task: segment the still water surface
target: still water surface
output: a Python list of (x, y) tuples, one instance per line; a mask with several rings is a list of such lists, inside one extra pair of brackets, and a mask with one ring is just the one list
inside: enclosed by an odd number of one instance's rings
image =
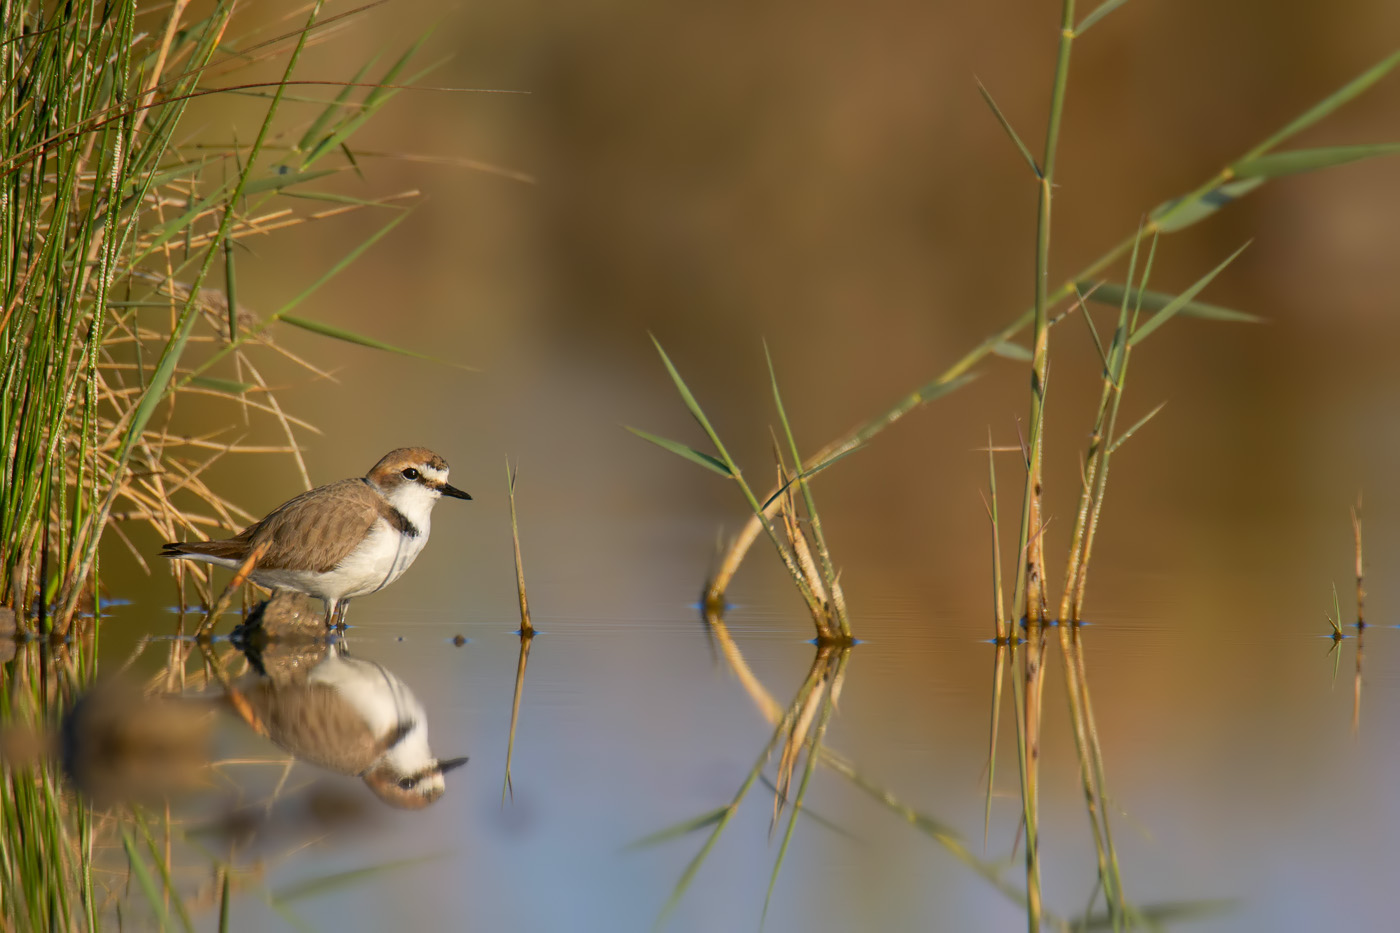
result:
[[(342, 871), (408, 859), (414, 862), (296, 902), (296, 914), (318, 930), (460, 925), (497, 930), (647, 929), (705, 838), (705, 830), (640, 851), (626, 846), (649, 833), (715, 809), (732, 798), (772, 732), (715, 648), (692, 604), (701, 571), (661, 552), (642, 600), (621, 590), (575, 616), (534, 595), (536, 637), (526, 673), (513, 758), (513, 798), (501, 799), (518, 644), (513, 603), (477, 604), (442, 613), (396, 608), (412, 595), (393, 589), (355, 602), (347, 650), (393, 671), (410, 686), (428, 713), (433, 750), (441, 757), (471, 755), (470, 764), (448, 776), (446, 796), (420, 813), (383, 808), (358, 781), (298, 764), (285, 784), (267, 825), (240, 843), (239, 864), (260, 865), (267, 888), (279, 889)], [(1400, 822), (1390, 788), (1398, 765), (1385, 729), (1396, 713), (1400, 634), (1379, 624), (1366, 630), (1359, 731), (1353, 732), (1356, 639), (1343, 642), (1338, 673), (1311, 616), (1205, 634), (1168, 612), (1112, 609), (1128, 593), (1104, 588), (1105, 609), (1082, 634), (1106, 760), (1116, 839), (1127, 892), (1138, 904), (1228, 898), (1234, 905), (1189, 925), (1204, 930), (1320, 929), (1347, 917), (1347, 929), (1386, 929), (1390, 912), (1383, 855)], [(865, 641), (854, 649), (827, 744), (850, 758), (868, 779), (982, 847), (983, 787), (993, 656), (987, 617), (886, 598), (856, 609), (855, 624)], [(819, 768), (805, 805), (826, 822), (800, 821), (767, 917), (767, 929), (1011, 930), (1024, 926), (1024, 912), (938, 845), (840, 776)], [(1094, 860), (1052, 636), (1043, 775), (1041, 844), (1047, 907), (1062, 916), (1081, 912), (1093, 888)], [(758, 925), (781, 829), (769, 840), (772, 790), (756, 784), (667, 924), (677, 930), (753, 929)], [(782, 703), (796, 691), (813, 658), (809, 626), (795, 597), (776, 586), (728, 612), (729, 630), (757, 676)], [(1020, 815), (1008, 692), (986, 858), (1009, 858)], [(108, 659), (124, 659), (137, 632), (171, 625), (162, 606), (144, 599), (112, 611), (102, 642)], [(229, 717), (216, 735), (216, 757), (282, 759), (278, 750)], [(323, 793), (346, 798), (357, 817), (313, 832), (297, 819)], [(252, 802), (271, 791), (281, 769), (245, 764), (224, 769)], [(233, 906), (240, 929), (287, 923), (249, 893)], [(239, 793), (227, 788), (183, 815), (197, 824), (226, 809)], [(139, 663), (154, 671), (163, 651), (152, 647)], [(1019, 857), (1004, 876), (1023, 884)]]

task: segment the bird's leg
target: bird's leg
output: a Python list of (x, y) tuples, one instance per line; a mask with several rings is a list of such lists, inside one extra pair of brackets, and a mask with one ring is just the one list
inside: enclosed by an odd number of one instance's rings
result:
[(325, 613), (325, 623), (327, 631), (333, 630), (335, 623), (335, 617), (338, 601), (331, 599), (324, 599)]
[(340, 600), (337, 604), (335, 615), (336, 626), (342, 629), (345, 625), (345, 618), (348, 611), (348, 600)]

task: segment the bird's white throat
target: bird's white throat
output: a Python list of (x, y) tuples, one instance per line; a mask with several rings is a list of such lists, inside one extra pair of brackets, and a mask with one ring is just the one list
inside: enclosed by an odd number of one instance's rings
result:
[(430, 520), (432, 509), (440, 497), (440, 493), (435, 490), (417, 482), (402, 482), (387, 490), (381, 488), (380, 491), (387, 501), (412, 524), (420, 536), (426, 538), (430, 530)]

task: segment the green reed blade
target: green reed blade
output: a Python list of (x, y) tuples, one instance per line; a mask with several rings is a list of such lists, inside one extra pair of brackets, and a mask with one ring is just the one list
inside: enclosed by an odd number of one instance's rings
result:
[[(1101, 283), (1078, 282), (1075, 288), (1085, 292), (1083, 299), (1117, 307), (1124, 298), (1131, 302), (1139, 302), (1142, 308), (1153, 311), (1166, 307), (1176, 296), (1150, 290), (1125, 288), (1122, 284), (1105, 282)], [(1247, 323), (1260, 323), (1267, 320), (1260, 316), (1217, 305), (1194, 301), (1189, 301), (1176, 311), (1181, 315), (1206, 320)]]
[[(1202, 899), (1191, 901), (1169, 902), (1133, 907), (1132, 912), (1139, 926), (1151, 929), (1165, 929), (1168, 924), (1174, 926), (1179, 922), (1198, 920), (1237, 910), (1240, 902), (1230, 899)], [(1073, 925), (1075, 930), (1094, 931), (1114, 928), (1114, 918), (1107, 914), (1094, 914), (1077, 920)]]
[(156, 918), (156, 928), (162, 930), (172, 929), (171, 918), (158, 891), (154, 880), (144, 862), (141, 858), (129, 830), (122, 828), (122, 843), (133, 873), (137, 880), (138, 884)]
[(731, 465), (731, 472), (738, 472), (732, 468), (733, 461), (727, 454), (715, 430), (710, 423), (688, 386), (655, 336), (651, 335), (653, 343), (661, 357), (664, 364), (687, 409), (705, 433), (715, 445), (725, 463)]
[(1340, 146), (1272, 153), (1236, 162), (1230, 168), (1234, 173), (1242, 178), (1254, 177), (1273, 178), (1323, 169), (1359, 161), (1400, 153), (1400, 143)]
[(365, 75), (378, 59), (378, 53), (370, 57), (354, 74), (331, 103), (327, 104), (322, 111), (312, 122), (303, 133), (292, 151), (297, 153), (308, 152), (325, 135), (327, 127), (333, 118), (345, 108), (357, 85), (361, 84)]
[(188, 382), (190, 386), (208, 389), (233, 395), (240, 395), (258, 388), (252, 384), (232, 380), (201, 376), (192, 378)]
[(1135, 346), (1169, 320), (1198, 294), (1222, 271), (1231, 263), (1250, 245), (1246, 242), (1218, 265), (1199, 279), (1189, 288), (1180, 294), (1135, 329), (1129, 339), (1129, 344)]
[(1400, 63), (1400, 50), (1396, 50), (1312, 107), (1254, 148), (1244, 158), (1250, 159), (1269, 151), (1282, 142), (1315, 124), (1374, 85)]
[(717, 458), (675, 441), (670, 440), (630, 426), (624, 426), (628, 431), (641, 438), (723, 476), (733, 478), (733, 472), (725, 463)]
[(137, 820), (151, 857), (160, 875), (161, 880), (169, 899), (173, 904), (182, 926), (186, 931), (194, 931), (194, 926), (184, 901), (175, 887), (167, 860), (161, 853), (143, 814)]
[[(1106, 376), (1109, 372), (1110, 368), (1109, 360), (1086, 304), (1086, 297), (1077, 283), (1075, 289), (1076, 299), (1080, 307), (1080, 315), (1088, 330)], [(1101, 289), (1095, 289), (1096, 292)]]
[(1113, 439), (1106, 451), (1110, 454), (1116, 452), (1121, 446), (1125, 442), (1159, 413), (1168, 402), (1163, 401), (1130, 427), (1122, 434)]
[(1126, 3), (1128, 0), (1107, 0), (1085, 17), (1074, 30), (1076, 37), (1081, 36), (1102, 19)]
[(793, 476), (779, 486), (777, 490), (762, 504), (762, 509), (766, 512), (771, 505), (779, 499), (796, 483), (800, 480), (810, 479), (851, 454), (863, 448), (863, 445), (847, 448), (799, 474)]
[(301, 191), (280, 191), (281, 197), (303, 200), (317, 201), (362, 207), (382, 207), (397, 210), (405, 209), (391, 202), (398, 196), (388, 198), (361, 198), (341, 193), (315, 190)]
[(468, 366), (391, 344), (345, 328), (291, 315), (283, 315), (278, 319), (282, 322), (307, 331), (353, 344), (462, 369), (473, 369)]
[(1154, 224), (1155, 230), (1163, 232), (1176, 232), (1198, 223), (1232, 202), (1259, 187), (1266, 179), (1258, 177), (1208, 185), (1205, 189), (1164, 202), (1149, 212), (1149, 218)]
[(380, 240), (391, 232), (410, 215), (405, 211), (392, 218), (334, 264), (315, 281), (278, 309), (273, 318), (279, 319), (297, 307), (332, 279), (351, 265)]
[(697, 830), (711, 826), (719, 822), (729, 810), (729, 806), (721, 806), (716, 809), (649, 834), (626, 845), (622, 851), (629, 851), (651, 847), (689, 834)]
[(1042, 177), (1042, 172), (1034, 157), (1014, 129), (979, 78), (977, 81), (978, 91), (1008, 136), (1015, 145), (1031, 169), (1036, 178)]
[[(803, 807), (801, 811), (802, 816), (825, 829), (837, 835), (855, 842), (864, 842), (861, 836), (830, 818), (826, 817), (809, 807)], [(760, 781), (765, 788), (776, 795), (780, 792), (776, 784), (765, 775), (760, 775)], [(819, 759), (823, 758), (819, 754)]]
[[(309, 166), (327, 153), (339, 147), (340, 143), (349, 138), (385, 104), (398, 93), (398, 88), (388, 87), (397, 83), (398, 76), (427, 41), (435, 30), (429, 28), (382, 75), (375, 88), (371, 89), (362, 102), (358, 112), (353, 113), (318, 141), (302, 162), (303, 167)], [(411, 84), (419, 78), (437, 68), (440, 63), (436, 63), (408, 77), (406, 83)]]
[(279, 903), (286, 903), (335, 891), (378, 877), (386, 873), (403, 870), (427, 864), (437, 860), (441, 857), (434, 855), (394, 860), (361, 868), (343, 871), (295, 883), (276, 890), (270, 896)]
[(280, 171), (248, 183), (243, 190), (245, 197), (267, 192), (279, 192), (286, 188), (305, 183), (330, 175), (339, 174), (339, 169), (308, 171), (302, 172)]
[(998, 342), (989, 349), (992, 354), (1010, 360), (1022, 362), (1030, 362), (1033, 358), (1033, 351), (1029, 348), (1009, 340), (1003, 340)]
[(219, 914), (218, 929), (219, 933), (227, 933), (230, 929), (231, 885), (231, 869), (226, 867), (222, 873), (219, 901)]
[(850, 449), (854, 445), (863, 444), (886, 427), (915, 408), (954, 392), (978, 378), (979, 373), (961, 372), (940, 376), (910, 393), (880, 415), (858, 428), (828, 456)]

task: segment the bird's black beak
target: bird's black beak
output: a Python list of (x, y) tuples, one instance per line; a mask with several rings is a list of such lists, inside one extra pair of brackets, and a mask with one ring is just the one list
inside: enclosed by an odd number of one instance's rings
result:
[(439, 488), (439, 492), (443, 495), (455, 498), (467, 500), (473, 499), (468, 493), (445, 483)]
[(464, 765), (469, 761), (468, 756), (440, 761), (438, 763), (438, 768), (440, 773), (445, 774), (448, 772)]

